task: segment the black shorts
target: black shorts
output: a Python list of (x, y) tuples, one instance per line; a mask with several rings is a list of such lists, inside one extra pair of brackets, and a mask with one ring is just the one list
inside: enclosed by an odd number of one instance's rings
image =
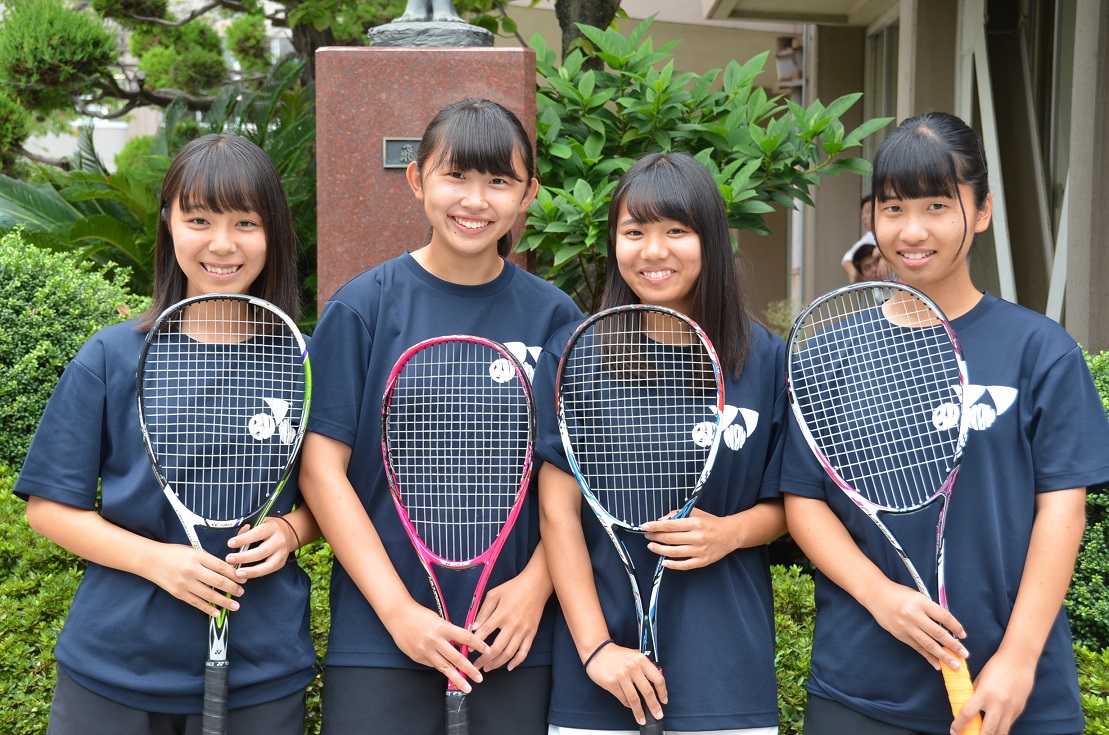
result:
[[(440, 672), (430, 670), (369, 668), (332, 666), (325, 669), (322, 699), (323, 715), (322, 735), (362, 735), (369, 733), (416, 735), (441, 735), (445, 730), (445, 695), (447, 680)], [(518, 668), (510, 672), (502, 668), (483, 673), (483, 679), (467, 697), (472, 735), (546, 735), (551, 681), (550, 666)]]
[[(202, 722), (201, 714), (185, 715), (147, 712), (126, 706), (100, 696), (79, 685), (60, 668), (57, 669), (57, 683), (52, 703), (47, 735), (200, 735)], [(304, 691), (272, 702), (228, 711), (228, 731), (237, 735), (304, 735), (306, 714)]]

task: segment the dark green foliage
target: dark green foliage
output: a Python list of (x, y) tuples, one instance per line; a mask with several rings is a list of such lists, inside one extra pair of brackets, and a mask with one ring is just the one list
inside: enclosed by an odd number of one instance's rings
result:
[(764, 234), (769, 231), (762, 218), (776, 206), (794, 209), (796, 200), (811, 205), (808, 192), (824, 174), (865, 173), (870, 169), (865, 161), (840, 155), (889, 122), (890, 118), (872, 120), (847, 133), (839, 119), (862, 95), (847, 95), (825, 106), (817, 100), (806, 108), (767, 94), (753, 84), (765, 64), (767, 54), (700, 75), (676, 71), (671, 53), (676, 41), (655, 50), (651, 38), (645, 38), (651, 18), (639, 24), (626, 39), (616, 31), (579, 26), (592, 45), (591, 55), (607, 65), (600, 71), (589, 69), (581, 49), (575, 50), (557, 67), (554, 53), (537, 34), (532, 40), (542, 84), (538, 92), (537, 147), (541, 189), (527, 216), (529, 229), (519, 248), (536, 252), (541, 274), (574, 296), (587, 312), (595, 310), (603, 287), (607, 249), (607, 208), (618, 179), (643, 152), (683, 150), (695, 155), (716, 178), (733, 228)]
[(266, 35), (265, 18), (261, 13), (240, 15), (229, 24), (225, 32), (225, 38), (228, 49), (238, 62), (245, 74), (263, 74), (271, 68), (269, 41)]
[(109, 75), (107, 69), (119, 56), (114, 36), (90, 13), (72, 10), (58, 0), (20, 0), (5, 6), (3, 21), (0, 25), (0, 77), (9, 93), (27, 108), (45, 113), (70, 107), (72, 96), (88, 94)]
[(92, 8), (105, 18), (111, 18), (125, 25), (135, 25), (137, 18), (166, 18), (168, 4), (166, 0), (92, 0), (90, 4)]
[(804, 686), (810, 673), (810, 655), (815, 619), (814, 584), (812, 577), (799, 566), (772, 566), (773, 577), (776, 637), (776, 671), (778, 679), (780, 730), (781, 735), (800, 735), (803, 731), (803, 720), (807, 696)]
[[(330, 618), (329, 597), (331, 568), (333, 563), (333, 555), (330, 546), (322, 541), (317, 541), (301, 550), (298, 556), (298, 563), (304, 569), (311, 579), (311, 608), (310, 625), (321, 669), (327, 643)], [(322, 718), (320, 697), (323, 681), (320, 676), (309, 687), (307, 695), (307, 707), (308, 711), (306, 735), (319, 735)]]
[(1109, 735), (1109, 649), (1091, 651), (1076, 645), (1075, 651), (1079, 677), (1079, 686), (1083, 710), (1087, 719), (1084, 735)]
[(135, 297), (124, 288), (125, 274), (121, 273), (106, 279), (92, 261), (79, 262), (74, 255), (50, 253), (26, 244), (18, 231), (0, 238), (0, 373), (4, 377), (0, 387), (0, 464), (16, 468), (21, 466), (29, 442), (56, 382), (62, 371), (86, 339), (98, 329), (121, 320), (145, 307), (148, 300)]
[(205, 93), (213, 93), (226, 78), (227, 69), (219, 36), (211, 27), (201, 23), (194, 22), (177, 28), (165, 28), (155, 36), (168, 44), (147, 48), (139, 59), (138, 69), (146, 74), (145, 86), (152, 89), (175, 89)]
[(30, 133), (30, 117), (26, 110), (2, 88), (0, 88), (0, 151), (4, 151), (22, 142)]
[(53, 649), (84, 568), (84, 563), (32, 531), (24, 520), (25, 504), (10, 492), (16, 476), (11, 470), (0, 466), (0, 615), (0, 695), (4, 704), (0, 708), (0, 731), (8, 735), (41, 735), (45, 730), (55, 679), (55, 663)]
[[(1109, 648), (1109, 586), (1106, 581), (1106, 575), (1109, 570), (1109, 497), (1104, 493), (1087, 495), (1087, 522), (1072, 581), (1065, 604), (1075, 643), (1094, 651), (1100, 651)], [(1105, 409), (1109, 414), (1109, 351), (1093, 356), (1085, 355)]]

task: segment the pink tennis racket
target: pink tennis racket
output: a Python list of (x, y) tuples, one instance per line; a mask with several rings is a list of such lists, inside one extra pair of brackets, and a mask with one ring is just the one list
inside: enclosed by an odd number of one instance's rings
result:
[[(434, 567), (458, 570), (482, 566), (463, 628), (471, 628), (494, 564), (520, 511), (531, 473), (534, 432), (534, 412), (530, 385), (520, 362), (501, 344), (481, 337), (457, 335), (424, 340), (405, 351), (394, 366), (383, 397), (382, 445), (386, 475), (399, 516), (426, 572), (440, 616), (451, 622)], [(465, 735), (469, 732), (467, 703), (464, 693), (448, 680), (446, 696), (447, 733)], [(467, 646), (458, 647), (467, 656)]]

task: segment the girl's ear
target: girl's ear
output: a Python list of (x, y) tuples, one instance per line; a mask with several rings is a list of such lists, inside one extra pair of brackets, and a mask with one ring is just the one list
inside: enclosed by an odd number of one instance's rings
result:
[(990, 223), (992, 216), (992, 212), (993, 198), (992, 194), (987, 194), (986, 200), (982, 206), (978, 211), (974, 229), (974, 233), (980, 233), (986, 230)]
[(408, 183), (415, 197), (419, 201), (423, 201), (422, 184), (422, 178), (416, 161), (411, 161), (406, 168), (405, 175)]
[(537, 195), (539, 184), (538, 179), (533, 177), (530, 181), (528, 188), (522, 200), (518, 211), (521, 213), (525, 211)]

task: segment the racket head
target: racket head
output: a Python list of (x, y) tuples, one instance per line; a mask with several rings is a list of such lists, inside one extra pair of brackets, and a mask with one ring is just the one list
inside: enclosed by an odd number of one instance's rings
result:
[(471, 335), (452, 335), (424, 340), (405, 351), (395, 364), (384, 392), (382, 410), (382, 448), (386, 477), (401, 520), (422, 558), (447, 568), (470, 568), (496, 556), (518, 516), (531, 475), (535, 429), (531, 387), (522, 364), (500, 342)]
[(643, 523), (672, 515), (679, 518), (689, 513), (707, 478), (719, 445), (721, 418), (725, 408), (723, 378), (716, 352), (701, 328), (685, 315), (665, 307), (637, 304), (611, 308), (590, 316), (574, 331), (562, 354), (556, 375), (555, 392), (559, 427), (567, 459), (587, 501), (603, 523), (638, 533)]
[(184, 299), (163, 312), (148, 333), (141, 351), (137, 373), (138, 410), (144, 444), (161, 487), (176, 498), (184, 509), (210, 528), (234, 528), (245, 520), (262, 517), (275, 502), (288, 477), (302, 444), (311, 402), (311, 371), (305, 342), (296, 324), (282, 310), (261, 298), (235, 294), (208, 294)]
[(797, 317), (787, 343), (787, 382), (790, 404), (806, 441), (836, 484), (877, 511), (907, 513), (925, 506), (939, 496), (949, 497), (969, 429), (965, 407), (967, 374), (958, 339), (940, 308), (921, 291), (901, 283), (870, 281), (835, 289), (812, 303)]

